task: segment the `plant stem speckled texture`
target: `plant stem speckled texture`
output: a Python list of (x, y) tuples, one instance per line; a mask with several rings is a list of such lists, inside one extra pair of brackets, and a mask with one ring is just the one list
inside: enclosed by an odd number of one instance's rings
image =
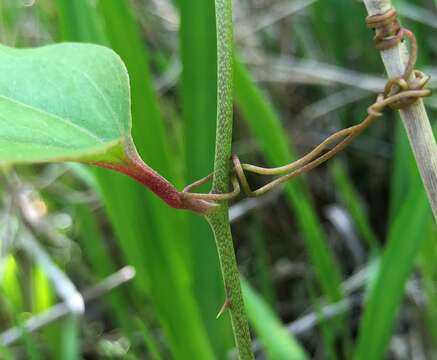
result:
[[(213, 193), (224, 193), (228, 191), (230, 180), (230, 164), (232, 137), (233, 107), (233, 89), (232, 85), (233, 67), (233, 37), (232, 14), (232, 0), (215, 0), (217, 35), (218, 61), (218, 100), (217, 117), (216, 148), (214, 168)], [(228, 204), (224, 202), (207, 217), (215, 236), (223, 279), (233, 328), (236, 345), (241, 360), (253, 359), (249, 329), (242, 295), (239, 272), (237, 266), (228, 214)]]
[(233, 103), (233, 88), (232, 84), (233, 72), (232, 55), (233, 47), (232, 18), (231, 0), (216, 0), (217, 50), (218, 71), (217, 86), (218, 101), (217, 104), (217, 119), (216, 142), (213, 185), (213, 192), (222, 193), (227, 192), (229, 186), (230, 164), (232, 137)]

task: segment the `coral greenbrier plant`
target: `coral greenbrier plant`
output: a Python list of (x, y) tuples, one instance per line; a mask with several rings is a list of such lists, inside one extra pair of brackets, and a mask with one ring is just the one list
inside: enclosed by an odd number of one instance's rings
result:
[[(332, 135), (309, 154), (290, 164), (278, 168), (268, 169), (241, 163), (236, 156), (231, 157), (232, 123), (232, 82), (233, 36), (231, 0), (216, 0), (218, 59), (218, 106), (216, 152), (213, 174), (179, 191), (156, 171), (143, 162), (135, 148), (131, 135), (131, 119), (129, 77), (122, 61), (112, 50), (97, 45), (66, 43), (31, 49), (14, 49), (0, 45), (0, 72), (5, 75), (0, 78), (0, 164), (13, 164), (70, 161), (91, 164), (120, 172), (133, 178), (146, 186), (173, 208), (190, 210), (206, 217), (215, 235), (227, 298), (220, 313), (230, 310), (236, 345), (241, 359), (252, 359), (249, 329), (246, 317), (228, 217), (227, 200), (237, 197), (241, 186), (246, 196), (258, 196), (288, 180), (319, 165), (346, 147), (352, 140), (378, 118), (386, 106), (402, 107), (409, 106), (430, 92), (424, 88), (428, 78), (414, 69), (416, 58), (416, 44), (414, 35), (403, 28), (399, 40), (406, 34), (412, 43), (412, 54), (402, 76), (388, 81), (385, 91), (369, 109), (369, 114), (363, 122)], [(244, 171), (265, 175), (284, 175), (256, 191), (251, 190), (245, 176)], [(195, 194), (191, 190), (211, 179), (213, 183), (210, 194)], [(228, 188), (232, 181), (234, 188), (231, 193)]]

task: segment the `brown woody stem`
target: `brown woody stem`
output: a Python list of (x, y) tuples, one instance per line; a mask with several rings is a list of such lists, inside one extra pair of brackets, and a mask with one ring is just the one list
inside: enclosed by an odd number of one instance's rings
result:
[[(435, 219), (437, 219), (437, 148), (435, 139), (429, 119), (422, 100), (418, 101), (405, 108), (400, 110), (400, 115), (410, 143), (428, 198)], [(408, 61), (409, 55), (404, 43), (400, 43), (391, 49), (381, 50), (381, 56), (385, 66), (389, 78), (396, 78), (401, 76), (405, 71)], [(367, 11), (370, 16), (384, 14), (392, 8), (391, 0), (364, 0)]]

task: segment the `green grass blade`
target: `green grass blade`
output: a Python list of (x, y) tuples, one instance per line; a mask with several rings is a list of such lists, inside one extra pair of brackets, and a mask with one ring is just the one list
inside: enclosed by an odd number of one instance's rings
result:
[(413, 268), (414, 261), (425, 239), (423, 230), (432, 218), (423, 190), (419, 192), (411, 191), (406, 201), (393, 222), (376, 276), (372, 283), (366, 304), (360, 328), (359, 336), (354, 358), (358, 360), (383, 358), (391, 333), (396, 315), (403, 297), (405, 284)]
[(77, 206), (75, 216), (78, 233), (78, 241), (84, 254), (83, 255), (92, 268), (94, 275), (101, 279), (115, 272), (116, 268), (113, 262), (111, 255), (108, 250), (97, 223), (97, 219), (94, 213), (90, 210), (88, 206), (80, 205)]
[(14, 256), (10, 255), (3, 259), (2, 270), (2, 274), (0, 286), (1, 295), (5, 300), (13, 312), (17, 312), (18, 313), (24, 311), (24, 307), (25, 301), (23, 298), (22, 292), (20, 286), (19, 268), (16, 260)]
[(242, 286), (246, 307), (250, 322), (264, 347), (270, 360), (280, 360), (284, 359), (297, 360), (302, 360), (308, 358), (304, 350), (298, 342), (287, 331), (282, 325), (280, 321), (265, 301), (254, 291), (246, 280), (242, 279)]
[(52, 289), (49, 281), (47, 277), (43, 271), (38, 265), (34, 269), (32, 276), (32, 292), (33, 296), (32, 307), (32, 312), (35, 314), (45, 311), (55, 304), (55, 296)]
[(254, 251), (255, 271), (256, 282), (261, 295), (272, 309), (276, 309), (276, 295), (272, 277), (271, 268), (268, 249), (268, 237), (264, 230), (260, 225), (254, 223), (253, 228), (250, 232)]
[[(111, 254), (104, 241), (101, 233), (98, 227), (96, 216), (90, 210), (88, 206), (79, 205), (76, 210), (76, 216), (75, 216), (77, 227), (79, 233), (77, 237), (84, 256), (88, 261), (96, 282), (112, 274), (117, 270), (113, 260)], [(114, 289), (108, 296), (109, 303), (111, 304), (111, 309), (117, 322), (128, 335), (133, 331), (133, 327), (131, 323), (131, 317), (128, 311), (129, 305), (126, 299), (126, 294), (118, 289)]]
[(214, 156), (214, 147), (210, 145), (215, 142), (215, 125), (217, 97), (216, 85), (217, 81), (217, 69), (216, 40), (214, 2), (201, 0), (180, 0), (181, 25), (180, 33), (182, 64), (183, 65), (181, 91), (186, 155), (187, 159), (187, 175), (188, 181), (195, 181), (212, 171)]
[(63, 323), (62, 338), (62, 360), (78, 360), (81, 358), (80, 353), (81, 353), (79, 336), (80, 318), (74, 315), (69, 315), (66, 319), (62, 320), (64, 324)]
[(435, 325), (437, 322), (437, 290), (436, 286), (437, 274), (437, 249), (435, 245), (436, 238), (435, 227), (433, 223), (429, 228), (428, 232), (431, 231), (427, 238), (421, 251), (420, 262), (420, 269), (422, 276), (422, 281), (425, 298), (425, 302), (424, 321), (430, 338), (433, 344), (433, 348), (437, 349), (437, 329)]
[(150, 354), (150, 358), (153, 360), (162, 360), (162, 358), (160, 354), (159, 349), (153, 336), (146, 325), (142, 321), (138, 320), (136, 322), (142, 333), (146, 347)]
[(8, 349), (7, 348), (0, 345), (0, 358), (6, 360), (14, 360), (14, 356), (12, 352)]
[[(107, 45), (108, 41), (103, 30), (103, 25), (101, 19), (93, 14), (90, 10), (90, 4), (88, 0), (70, 1), (56, 0), (57, 6), (59, 10), (59, 24), (61, 39), (72, 39), (77, 38), (84, 42), (97, 43)], [(81, 14), (80, 18), (76, 16), (71, 16), (68, 14)]]
[(393, 145), (393, 159), (391, 172), (390, 191), (390, 223), (393, 221), (399, 210), (404, 202), (409, 190), (413, 187), (413, 181), (415, 173), (417, 174), (417, 168), (414, 162), (411, 150), (410, 150), (407, 136), (399, 118), (399, 122), (395, 126)]

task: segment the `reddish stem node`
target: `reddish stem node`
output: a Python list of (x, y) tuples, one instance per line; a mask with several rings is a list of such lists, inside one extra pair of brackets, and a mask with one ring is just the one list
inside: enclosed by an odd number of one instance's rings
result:
[(93, 162), (90, 163), (94, 165), (122, 173), (134, 179), (152, 191), (172, 208), (188, 210), (204, 215), (208, 214), (211, 210), (217, 206), (215, 203), (203, 200), (187, 197), (184, 193), (177, 190), (169, 181), (159, 174), (153, 169), (143, 162), (135, 150), (128, 146), (126, 150), (127, 157), (121, 163)]

